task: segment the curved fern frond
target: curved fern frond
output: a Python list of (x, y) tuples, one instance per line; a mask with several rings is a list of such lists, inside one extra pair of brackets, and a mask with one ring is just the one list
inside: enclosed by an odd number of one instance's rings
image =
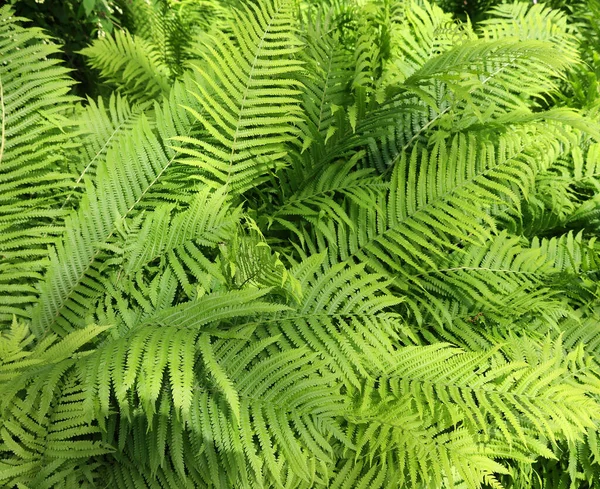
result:
[[(551, 452), (545, 445), (547, 440), (554, 441), (557, 435), (571, 441), (578, 439), (593, 422), (590, 413), (599, 408), (589, 394), (589, 387), (578, 382), (578, 372), (558, 355), (531, 365), (515, 362), (500, 362), (488, 353), (478, 354), (464, 353), (441, 344), (428, 347), (409, 347), (401, 349), (391, 359), (389, 371), (361, 393), (356, 420), (370, 420), (358, 433), (358, 447), (369, 447), (368, 453), (378, 452), (387, 465), (401, 468), (401, 477), (411, 480), (414, 485), (419, 479), (438, 486), (443, 476), (452, 477), (452, 470), (457, 470), (468, 487), (480, 487), (485, 475), (508, 472), (495, 462), (494, 458), (512, 458), (525, 460), (533, 454), (552, 458)], [(436, 467), (436, 472), (422, 469), (420, 462), (425, 455), (424, 450), (431, 450), (430, 455), (439, 457), (438, 462), (426, 465)], [(417, 441), (419, 432), (423, 433), (421, 443), (431, 444), (426, 448)], [(559, 342), (551, 347), (561, 350), (563, 344)], [(458, 446), (451, 452), (449, 447), (458, 442)], [(482, 443), (489, 451), (479, 448)], [(435, 433), (424, 434), (429, 429)]]
[[(444, 328), (454, 329), (458, 318), (451, 312), (458, 306), (463, 314), (464, 327), (470, 329), (498, 324), (514, 327), (515, 323), (528, 321), (535, 317), (537, 329), (543, 321), (551, 327), (561, 318), (575, 313), (566, 303), (556, 298), (562, 292), (564, 285), (562, 273), (577, 275), (579, 271), (575, 265), (570, 269), (547, 248), (535, 243), (528, 247), (518, 238), (502, 233), (492, 238), (485, 246), (469, 245), (438, 262), (437, 268), (412, 276), (406, 300), (412, 302), (422, 311), (428, 310), (430, 319), (443, 326), (439, 331), (442, 336), (446, 335)], [(573, 264), (578, 259), (574, 255)]]
[(357, 170), (353, 168), (365, 153), (359, 153), (345, 162), (337, 162), (324, 167), (319, 173), (307, 175), (302, 182), (296, 182), (298, 190), (285, 198), (270, 215), (263, 217), (261, 212), (258, 217), (268, 221), (269, 225), (276, 223), (296, 234), (300, 240), (304, 240), (301, 229), (302, 221), (306, 221), (318, 228), (322, 221), (332, 220), (338, 222), (343, 222), (351, 228), (354, 226), (347, 213), (343, 204), (338, 203), (338, 199), (346, 199), (360, 207), (372, 208), (378, 206), (378, 198), (385, 192), (387, 185), (369, 169)]
[(82, 140), (81, 158), (74, 170), (78, 175), (75, 183), (79, 184), (84, 178), (94, 178), (95, 170), (105, 158), (108, 151), (119, 139), (129, 133), (141, 115), (144, 107), (136, 104), (131, 106), (126, 98), (113, 93), (106, 104), (101, 97), (96, 102), (91, 99), (87, 99), (87, 104), (76, 119)]
[(187, 67), (187, 62), (198, 57), (194, 45), (200, 42), (206, 32), (219, 29), (224, 18), (229, 17), (229, 10), (219, 2), (202, 0), (188, 0), (177, 2), (173, 2), (169, 0), (132, 0), (124, 4), (125, 21), (132, 33), (150, 43), (164, 65), (168, 66), (170, 79), (178, 78)]
[(88, 465), (91, 458), (112, 452), (112, 448), (101, 441), (100, 430), (97, 425), (90, 423), (89, 415), (84, 405), (85, 394), (80, 387), (71, 382), (62, 387), (55, 395), (50, 411), (41, 421), (35, 417), (35, 408), (41, 402), (37, 398), (16, 399), (4, 413), (0, 422), (0, 438), (3, 452), (9, 451), (10, 455), (3, 455), (0, 465), (0, 481), (6, 486), (50, 488), (58, 486), (92, 488), (99, 482), (91, 477), (93, 465)]
[(10, 330), (0, 335), (0, 390), (2, 394), (0, 409), (0, 450), (3, 454), (0, 470), (0, 482), (8, 487), (28, 484), (32, 487), (54, 487), (59, 484), (81, 483), (81, 487), (89, 487), (90, 479), (86, 468), (89, 458), (111, 452), (111, 447), (101, 441), (99, 428), (85, 405), (85, 392), (77, 380), (71, 375), (75, 353), (104, 331), (106, 327), (90, 327), (67, 336), (58, 342), (56, 336), (50, 336), (31, 347), (32, 338), (26, 325), (14, 322)]
[(152, 44), (139, 37), (130, 34), (126, 31), (115, 31), (113, 35), (109, 35), (97, 40), (90, 46), (80, 52), (88, 58), (90, 66), (100, 71), (100, 75), (109, 82), (115, 84), (119, 89), (133, 100), (146, 101), (157, 99), (168, 92), (170, 85), (168, 68), (163, 62)]
[[(130, 391), (136, 393), (148, 417), (152, 415), (163, 386), (163, 378), (169, 378), (174, 408), (188, 420), (194, 388), (194, 378), (193, 371), (197, 352), (202, 352), (200, 346), (204, 340), (200, 337), (213, 331), (210, 325), (241, 317), (286, 310), (284, 306), (257, 300), (267, 293), (269, 289), (215, 293), (190, 302), (164, 309), (132, 326), (129, 332), (98, 349), (82, 366), (88, 388), (88, 402), (97, 409), (97, 416), (101, 418), (108, 416), (112, 390), (123, 415), (129, 413)], [(214, 333), (229, 336), (247, 335), (255, 326), (250, 325), (250, 330), (232, 328), (230, 333), (225, 330)], [(203, 355), (209, 350), (205, 347)]]
[(97, 57), (125, 94), (152, 102), (130, 105), (121, 95), (77, 105), (67, 92), (71, 83), (53, 60), (56, 50), (15, 24), (6, 8), (0, 14), (0, 82), (0, 322), (0, 419), (0, 486), (39, 489), (115, 487), (130, 489), (372, 489), (556, 489), (593, 487), (600, 470), (600, 320), (599, 251), (600, 132), (592, 108), (584, 114), (568, 106), (552, 108), (552, 92), (579, 57), (565, 16), (542, 6), (498, 6), (501, 21), (459, 23), (426, 0), (389, 1), (365, 0), (257, 0), (250, 3), (195, 0), (130, 0), (123, 18), (132, 31), (96, 43)]
[(301, 68), (302, 62), (293, 58), (300, 50), (300, 44), (294, 34), (293, 2), (282, 0), (273, 3), (262, 2), (245, 7), (243, 11), (236, 11), (230, 24), (232, 39), (223, 32), (216, 34), (214, 41), (207, 44), (203, 66), (197, 68), (199, 78), (203, 81), (191, 93), (198, 99), (199, 110), (188, 109), (204, 129), (199, 137), (175, 137), (177, 141), (187, 143), (189, 147), (178, 149), (189, 157), (183, 161), (199, 168), (207, 181), (227, 186), (231, 193), (237, 194), (264, 181), (270, 173), (284, 165), (286, 153), (284, 145), (298, 142), (298, 130), (294, 125), (301, 121), (299, 103), (300, 83), (293, 78)]
[(156, 110), (156, 120), (160, 128), (157, 135), (152, 129), (147, 116), (143, 114), (132, 129), (130, 136), (119, 140), (117, 144), (109, 149), (105, 159), (97, 169), (95, 181), (85, 181), (86, 193), (79, 206), (67, 219), (66, 233), (53, 254), (41, 295), (33, 314), (32, 331), (40, 337), (51, 327), (63, 334), (77, 325), (81, 326), (86, 304), (91, 304), (102, 290), (101, 277), (98, 267), (106, 247), (116, 235), (123, 222), (139, 211), (144, 198), (152, 198), (152, 191), (175, 160), (176, 153), (161, 142), (175, 134), (191, 130), (192, 123), (185, 114), (177, 110), (179, 104), (188, 100), (185, 85), (173, 88), (172, 97)]
[(569, 25), (568, 18), (563, 11), (546, 7), (543, 3), (537, 4), (531, 4), (524, 2), (517, 2), (510, 4), (500, 4), (493, 7), (489, 12), (489, 18), (481, 22), (478, 26), (478, 32), (486, 39), (499, 39), (513, 37), (523, 41), (528, 40), (537, 40), (551, 42), (564, 58), (573, 62), (579, 59), (576, 36), (573, 27)]
[(366, 273), (363, 266), (348, 266), (342, 263), (329, 268), (324, 261), (325, 255), (314, 255), (293, 267), (290, 271), (298, 280), (303, 294), (297, 309), (273, 318), (267, 318), (256, 333), (266, 337), (281, 336), (282, 347), (308, 347), (315, 352), (327, 354), (329, 368), (351, 384), (360, 385), (359, 375), (367, 375), (370, 363), (379, 364), (383, 356), (394, 349), (394, 341), (407, 334), (399, 316), (388, 310), (403, 300), (394, 296), (386, 288), (388, 284), (381, 275)]
[(38, 29), (21, 27), (11, 8), (6, 5), (0, 8), (0, 51), (2, 55), (0, 66), (0, 324), (10, 324), (14, 315), (28, 317), (28, 309), (37, 297), (36, 285), (48, 263), (48, 248), (62, 230), (62, 219), (66, 214), (55, 205), (70, 182), (66, 172), (65, 153), (70, 144), (67, 132), (70, 122), (68, 118), (76, 98), (68, 93), (74, 82), (67, 75), (68, 69), (61, 66), (57, 57), (58, 47), (50, 42), (48, 36)]
[(366, 223), (350, 235), (345, 225), (331, 225), (328, 235), (323, 234), (318, 238), (330, 246), (330, 253), (342, 260), (359, 260), (380, 273), (395, 276), (399, 286), (404, 281), (401, 277), (424, 272), (427, 268), (436, 267), (436, 260), (445, 256), (448, 251), (458, 248), (453, 243), (484, 243), (496, 225), (490, 218), (491, 207), (483, 208), (483, 201), (500, 205), (518, 205), (520, 192), (526, 192), (532, 183), (535, 172), (549, 165), (557, 151), (557, 141), (545, 130), (530, 126), (525, 130), (501, 137), (497, 143), (486, 141), (477, 134), (460, 134), (435, 145), (431, 150), (415, 148), (410, 155), (404, 154), (395, 169), (387, 202), (381, 202), (380, 208), (386, 212), (379, 212), (375, 209), (353, 209), (350, 215), (354, 222)]
[[(410, 101), (422, 110), (405, 110), (401, 105), (395, 121), (389, 125), (389, 131), (370, 143), (370, 157), (379, 169), (389, 168), (402, 152), (437, 131), (462, 131), (496, 122), (503, 125), (524, 123), (523, 116), (531, 113), (530, 108), (542, 97), (554, 90), (557, 80), (579, 59), (570, 52), (564, 52), (545, 35), (533, 36), (521, 40), (505, 36), (477, 38), (468, 25), (461, 31), (457, 25), (445, 28), (444, 19), (448, 18), (438, 9), (431, 7), (426, 8), (411, 4), (406, 15), (399, 15), (399, 24), (392, 23), (392, 33), (397, 32), (401, 38), (396, 49), (400, 51), (395, 66), (387, 66), (386, 92), (388, 97), (393, 95), (406, 103)], [(572, 42), (572, 35), (564, 31), (565, 41)], [(377, 113), (376, 118), (380, 124), (387, 120)], [(390, 108), (399, 102), (392, 100)], [(545, 33), (554, 28), (548, 26)]]
[[(551, 81), (574, 62), (565, 56), (559, 56), (555, 46), (548, 42), (536, 41), (510, 41), (502, 37), (502, 40), (485, 42), (480, 40), (467, 42), (429, 60), (404, 81), (404, 85), (410, 88), (430, 79), (436, 79), (448, 85), (453, 91), (458, 100), (485, 97), (488, 104), (492, 103), (504, 112), (526, 109), (527, 105), (517, 94), (526, 100), (532, 96), (552, 90), (556, 86)], [(459, 90), (468, 90), (468, 98), (462, 95), (453, 81), (458, 76), (468, 77), (470, 81), (464, 80)], [(485, 106), (484, 101), (480, 100), (474, 103), (480, 106)]]
[(386, 63), (383, 79), (385, 86), (401, 83), (421, 67), (433, 56), (443, 53), (458, 43), (473, 37), (468, 25), (452, 24), (452, 17), (437, 6), (428, 2), (420, 2), (410, 1), (401, 3), (391, 12), (390, 33), (390, 57), (392, 61)]
[[(352, 60), (341, 35), (332, 31), (333, 27), (318, 17), (313, 22), (312, 18), (306, 27), (305, 42), (306, 46), (302, 53), (307, 73), (303, 80), (303, 89), (302, 106), (304, 117), (303, 153), (308, 147), (309, 161), (303, 158), (303, 173), (309, 173), (317, 162), (322, 162), (331, 150), (328, 146), (329, 141), (335, 141), (343, 135), (347, 125), (343, 108), (349, 101), (349, 87), (352, 76)], [(298, 182), (294, 179), (290, 179), (290, 186)]]
[(231, 209), (227, 202), (225, 193), (222, 189), (212, 193), (209, 189), (203, 189), (193, 196), (189, 207), (180, 213), (173, 212), (172, 206), (157, 207), (155, 211), (145, 217), (142, 225), (133, 242), (127, 244), (124, 253), (124, 264), (123, 271), (127, 274), (132, 274), (142, 270), (143, 266), (164, 255), (168, 255), (170, 259), (176, 259), (176, 255), (181, 253), (181, 260), (187, 263), (185, 247), (194, 257), (193, 244), (203, 247), (215, 247), (221, 243), (229, 240), (240, 217), (239, 209)]
[(103, 99), (99, 98), (97, 103), (91, 99), (87, 100), (88, 104), (77, 114), (73, 123), (78, 128), (77, 133), (81, 139), (81, 145), (78, 149), (76, 161), (70, 165), (72, 172), (77, 175), (71, 193), (65, 198), (62, 207), (68, 204), (81, 187), (84, 178), (93, 178), (97, 168), (104, 159), (109, 148), (115, 144), (119, 139), (127, 135), (143, 112), (142, 106), (129, 104), (126, 98), (113, 93), (110, 98), (106, 107)]

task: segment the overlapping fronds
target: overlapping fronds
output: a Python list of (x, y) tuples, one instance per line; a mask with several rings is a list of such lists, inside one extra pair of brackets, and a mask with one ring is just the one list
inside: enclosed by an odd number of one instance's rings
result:
[(582, 112), (553, 102), (580, 54), (566, 15), (541, 5), (498, 5), (482, 23), (460, 22), (428, 1), (260, 0), (249, 2), (135, 0), (127, 3), (124, 22), (130, 28), (95, 42), (85, 52), (117, 90), (103, 98), (77, 102), (67, 94), (72, 83), (53, 57), (57, 50), (35, 31), (20, 27), (7, 8), (0, 9), (0, 366), (0, 485), (13, 488), (232, 489), (404, 489), (593, 489), (600, 471), (600, 323), (599, 250), (600, 131), (593, 110)]
[(82, 145), (80, 152), (80, 159), (72, 170), (78, 174), (75, 184), (79, 184), (86, 178), (93, 178), (97, 168), (105, 158), (108, 151), (120, 138), (125, 137), (136, 123), (142, 112), (142, 107), (138, 105), (131, 105), (126, 98), (113, 93), (107, 103), (100, 97), (97, 102), (90, 99), (82, 112), (78, 115), (76, 120), (79, 126)]
[[(304, 42), (306, 46), (302, 58), (305, 63), (306, 76), (303, 80), (302, 108), (304, 116), (303, 133), (303, 152), (307, 147), (311, 159), (303, 158), (303, 171), (308, 174), (316, 163), (326, 159), (333, 141), (343, 138), (347, 123), (342, 107), (349, 102), (349, 85), (353, 74), (351, 57), (340, 34), (334, 31), (326, 16), (324, 20), (320, 16), (315, 19), (310, 19), (306, 27)], [(298, 183), (292, 179), (290, 186)], [(328, 10), (327, 15), (332, 15)]]
[(577, 41), (573, 27), (569, 26), (567, 14), (558, 9), (551, 9), (541, 4), (527, 5), (526, 3), (499, 4), (489, 11), (490, 18), (480, 23), (479, 32), (487, 39), (498, 39), (512, 37), (522, 40), (537, 40), (551, 42), (561, 53), (565, 58), (574, 61), (578, 59)]
[(331, 164), (318, 173), (314, 171), (310, 173), (310, 177), (302, 182), (295, 182), (295, 186), (299, 187), (293, 194), (284, 197), (272, 214), (267, 216), (270, 225), (274, 222), (292, 231), (303, 241), (303, 236), (299, 224), (307, 221), (314, 226), (326, 232), (327, 222), (342, 222), (352, 228), (355, 226), (346, 211), (344, 204), (338, 201), (345, 198), (359, 207), (370, 208), (378, 206), (378, 198), (385, 192), (387, 185), (374, 175), (372, 170), (368, 169), (353, 171), (357, 161), (363, 154), (359, 153), (345, 162), (339, 162)]
[(219, 2), (207, 0), (191, 0), (176, 2), (169, 0), (132, 0), (125, 5), (125, 22), (132, 33), (152, 44), (159, 55), (162, 62), (167, 65), (172, 79), (180, 76), (184, 71), (188, 61), (197, 58), (198, 51), (198, 45), (207, 33), (218, 30), (222, 23), (229, 15), (229, 9)]
[[(375, 166), (383, 170), (403, 152), (418, 142), (426, 142), (433, 131), (460, 131), (493, 123), (504, 125), (522, 123), (541, 94), (546, 94), (557, 86), (556, 82), (566, 68), (576, 63), (577, 55), (571, 50), (558, 45), (573, 46), (573, 34), (565, 27), (563, 16), (558, 15), (558, 22), (540, 22), (535, 32), (530, 32), (522, 39), (513, 34), (495, 36), (487, 32), (479, 38), (470, 25), (452, 23), (451, 18), (437, 7), (410, 2), (404, 6), (395, 8), (381, 27), (389, 32), (391, 59), (385, 61), (380, 84), (381, 97), (392, 98), (382, 105), (385, 110), (374, 113), (379, 125), (387, 122), (388, 131), (369, 140), (369, 156)], [(364, 127), (371, 132), (373, 123), (366, 122)], [(392, 114), (389, 123), (385, 112)]]
[(200, 50), (196, 47), (207, 33), (217, 29), (227, 12), (219, 3), (209, 1), (173, 2), (169, 0), (132, 0), (123, 4), (124, 10), (124, 21), (129, 29), (119, 29), (96, 40), (81, 52), (88, 60), (91, 67), (97, 69), (104, 80), (118, 90), (136, 101), (150, 101), (156, 99), (167, 93), (173, 82), (182, 76), (191, 60), (197, 58)]
[[(540, 358), (538, 363), (528, 365), (522, 362), (504, 363), (488, 353), (478, 354), (461, 352), (441, 344), (429, 347), (408, 347), (398, 351), (389, 370), (373, 384), (365, 387), (358, 400), (359, 406), (356, 422), (360, 423), (355, 435), (358, 450), (383, 459), (381, 463), (397, 470), (400, 483), (415, 485), (424, 479), (426, 487), (439, 487), (444, 477), (452, 477), (452, 467), (469, 488), (493, 480), (492, 473), (509, 473), (494, 458), (525, 460), (533, 455), (548, 457), (552, 455), (545, 443), (561, 430), (567, 438), (582, 431), (582, 426), (593, 426), (591, 412), (598, 407), (588, 396), (584, 386), (577, 387), (577, 371), (560, 357)], [(496, 452), (507, 441), (504, 454)], [(562, 344), (551, 346), (560, 352)], [(422, 461), (430, 458), (430, 462), (422, 466)]]
[(7, 487), (29, 484), (33, 487), (53, 487), (66, 484), (80, 484), (84, 487), (91, 487), (94, 477), (87, 466), (88, 458), (111, 452), (111, 447), (101, 441), (99, 429), (85, 406), (85, 394), (80, 383), (67, 374), (75, 365), (74, 354), (107, 328), (92, 326), (74, 333), (58, 341), (53, 334), (31, 348), (33, 337), (26, 325), (14, 321), (10, 329), (0, 335), (0, 390), (3, 394), (0, 410), (0, 450), (3, 454), (0, 466), (0, 481)]
[[(323, 237), (331, 252), (343, 260), (353, 259), (364, 260), (375, 270), (396, 273), (399, 279), (410, 274), (406, 265), (421, 273), (426, 267), (435, 266), (435, 257), (442, 257), (460, 242), (480, 243), (486, 240), (495, 226), (489, 215), (493, 205), (517, 205), (520, 199), (519, 195), (531, 186), (536, 172), (550, 164), (558, 150), (558, 141), (543, 127), (530, 126), (500, 138), (497, 142), (483, 139), (480, 134), (460, 134), (436, 144), (430, 149), (415, 147), (409, 155), (405, 153), (395, 168), (389, 195), (378, 207), (367, 209), (351, 206), (351, 217), (364, 225), (351, 234), (345, 225), (330, 226), (333, 238)], [(485, 210), (484, 201), (490, 206)]]
[[(130, 236), (125, 244), (122, 271), (127, 277), (143, 270), (146, 265), (158, 258), (166, 256), (174, 272), (179, 276), (181, 281), (185, 281), (182, 264), (196, 263), (199, 268), (205, 267), (211, 262), (202, 253), (202, 247), (214, 248), (230, 239), (240, 218), (240, 213), (230, 208), (226, 201), (226, 197), (223, 191), (210, 192), (207, 188), (194, 195), (189, 207), (181, 212), (175, 213), (172, 205), (158, 206), (154, 212), (145, 216), (142, 226), (134, 236)], [(194, 274), (194, 266), (189, 271), (199, 279), (198, 273)]]

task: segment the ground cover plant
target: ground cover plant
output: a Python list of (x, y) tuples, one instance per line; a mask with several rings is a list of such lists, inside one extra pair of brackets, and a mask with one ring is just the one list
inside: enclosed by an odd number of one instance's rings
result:
[(135, 0), (122, 3), (122, 24), (81, 50), (102, 86), (102, 97), (78, 97), (55, 40), (4, 5), (0, 12), (0, 486), (11, 488), (328, 488), (337, 489), (594, 488), (600, 485), (600, 306), (599, 301), (600, 165), (598, 4), (469, 2), (469, 15), (449, 2), (431, 3), (425, 0), (260, 0), (253, 2)]

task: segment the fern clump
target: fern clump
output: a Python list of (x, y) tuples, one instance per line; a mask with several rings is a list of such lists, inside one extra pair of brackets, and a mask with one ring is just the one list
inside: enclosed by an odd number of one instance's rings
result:
[(594, 24), (540, 4), (498, 4), (472, 24), (427, 1), (338, 1), (262, 0), (242, 2), (156, 0), (127, 3), (123, 26), (82, 51), (107, 85), (105, 98), (81, 100), (71, 95), (69, 74), (53, 56), (60, 49), (38, 29), (25, 27), (7, 6), (0, 9), (0, 115), (0, 486), (13, 488), (374, 488), (594, 488), (599, 481), (600, 365), (599, 246), (600, 130), (596, 102), (575, 97), (589, 52), (577, 40), (580, 31), (593, 38)]

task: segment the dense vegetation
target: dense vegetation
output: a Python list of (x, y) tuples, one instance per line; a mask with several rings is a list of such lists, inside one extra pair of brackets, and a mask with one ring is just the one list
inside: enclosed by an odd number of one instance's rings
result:
[[(19, 489), (102, 488), (560, 489), (600, 488), (600, 83), (600, 5), (598, 1), (517, 3), (409, 0), (258, 0), (252, 2), (209, 0), (68, 1), (61, 6), (79, 15), (90, 44), (74, 53), (87, 59), (86, 83), (78, 87), (55, 38), (15, 14), (29, 11), (40, 26), (56, 28), (40, 4), (15, 0), (0, 11), (0, 486)], [(85, 25), (98, 23), (100, 6), (112, 17), (95, 31)]]

